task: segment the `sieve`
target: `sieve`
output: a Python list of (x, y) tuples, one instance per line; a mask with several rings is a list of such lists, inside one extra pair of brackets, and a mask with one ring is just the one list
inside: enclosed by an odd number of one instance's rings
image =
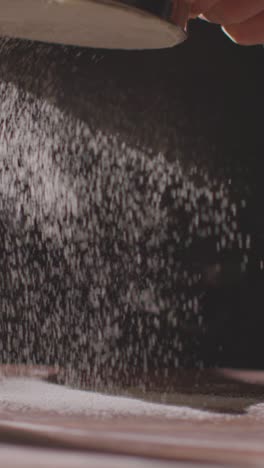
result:
[(120, 0), (116, 1), (108, 0), (1, 0), (0, 29), (0, 35), (3, 36), (76, 46), (112, 49), (160, 49), (174, 46), (184, 41), (187, 37), (188, 7), (186, 0)]

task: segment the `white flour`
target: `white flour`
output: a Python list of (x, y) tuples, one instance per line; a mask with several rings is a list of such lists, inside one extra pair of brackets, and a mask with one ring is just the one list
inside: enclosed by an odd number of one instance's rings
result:
[(25, 413), (30, 410), (37, 410), (66, 415), (77, 415), (108, 418), (120, 416), (136, 416), (159, 417), (171, 419), (189, 419), (193, 417), (198, 420), (216, 419), (223, 416), (208, 412), (184, 407), (171, 406), (160, 404), (152, 403), (130, 398), (102, 395), (98, 393), (76, 390), (35, 380), (18, 378), (0, 380), (0, 411), (10, 410)]

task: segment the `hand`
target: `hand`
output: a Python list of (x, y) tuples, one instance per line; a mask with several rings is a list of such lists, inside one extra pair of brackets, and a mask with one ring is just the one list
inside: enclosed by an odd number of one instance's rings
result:
[(202, 16), (200, 17), (214, 23), (221, 24), (224, 32), (235, 42), (244, 45), (254, 45), (264, 43), (264, 0), (185, 0), (189, 3), (191, 3), (191, 17)]

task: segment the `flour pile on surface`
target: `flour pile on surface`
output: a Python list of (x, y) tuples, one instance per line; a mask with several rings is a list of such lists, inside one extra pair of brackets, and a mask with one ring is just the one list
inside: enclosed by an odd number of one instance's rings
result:
[(173, 406), (169, 405), (152, 403), (130, 398), (104, 395), (97, 393), (77, 390), (31, 379), (14, 378), (1, 381), (0, 396), (0, 411), (5, 412), (5, 411), (18, 412), (21, 414), (36, 410), (51, 413), (54, 415), (58, 414), (67, 416), (71, 415), (101, 418), (109, 418), (129, 416), (138, 417), (160, 417), (168, 419), (187, 419), (192, 417), (198, 420), (204, 420), (218, 418), (223, 418), (223, 415), (216, 414), (211, 412), (188, 408), (183, 406)]

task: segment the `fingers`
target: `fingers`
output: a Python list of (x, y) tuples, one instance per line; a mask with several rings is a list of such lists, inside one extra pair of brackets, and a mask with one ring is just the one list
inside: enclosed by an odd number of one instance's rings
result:
[(264, 10), (264, 0), (223, 0), (219, 1), (209, 9), (204, 11), (204, 15), (209, 21), (220, 24), (225, 25), (223, 26), (242, 23), (259, 14)]
[(207, 20), (214, 23), (221, 24), (224, 31), (233, 41), (243, 45), (252, 45), (264, 43), (264, 0), (187, 0), (191, 5), (191, 17), (195, 17), (202, 14), (202, 17)]
[(264, 11), (256, 16), (240, 24), (235, 24), (223, 27), (224, 32), (235, 42), (242, 45), (247, 45), (264, 44)]
[(192, 17), (196, 17), (200, 14), (206, 12), (216, 5), (220, 0), (186, 0), (190, 5), (191, 3), (191, 15)]

